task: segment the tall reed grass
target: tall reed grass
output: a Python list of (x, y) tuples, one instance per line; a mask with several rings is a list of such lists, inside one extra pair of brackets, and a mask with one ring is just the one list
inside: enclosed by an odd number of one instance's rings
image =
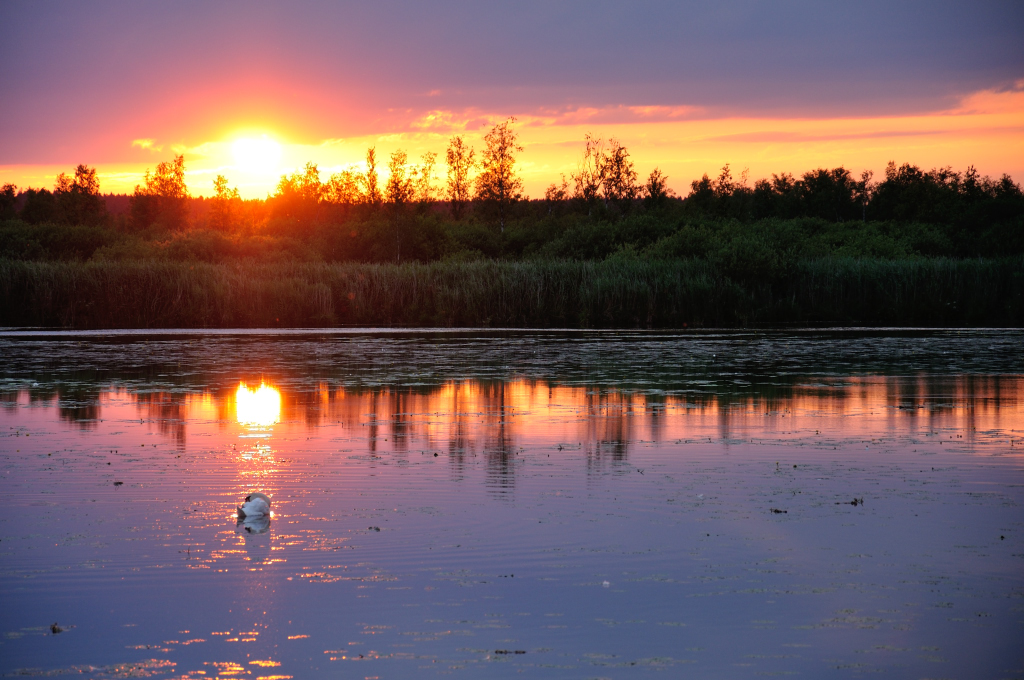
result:
[(156, 261), (102, 262), (36, 262), (0, 260), (0, 325), (90, 328), (410, 326), (569, 327), (722, 327), (758, 324), (965, 325), (1018, 326), (1024, 322), (1024, 259), (1002, 260), (919, 260), (827, 259), (803, 261), (785, 278), (771, 282), (732, 280), (704, 260), (521, 261), (442, 262), (427, 264), (211, 264)]

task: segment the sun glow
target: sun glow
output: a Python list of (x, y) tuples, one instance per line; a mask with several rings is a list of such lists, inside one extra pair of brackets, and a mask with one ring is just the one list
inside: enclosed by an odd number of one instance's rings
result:
[(280, 422), (281, 404), (281, 396), (279, 390), (262, 383), (255, 389), (248, 387), (244, 382), (239, 385), (236, 395), (236, 418), (239, 424), (254, 427), (268, 427)]
[(279, 173), (282, 148), (280, 143), (264, 135), (258, 138), (242, 137), (233, 142), (232, 149), (236, 169), (250, 174), (273, 175)]
[[(714, 178), (724, 163), (731, 163), (734, 175), (748, 167), (751, 182), (782, 171), (800, 174), (811, 169), (843, 166), (858, 175), (862, 169), (874, 170), (876, 181), (884, 176), (886, 161), (917, 163), (922, 169), (950, 166), (961, 171), (972, 164), (981, 174), (997, 177), (1006, 172), (1018, 182), (1024, 177), (1024, 84), (1023, 80), (1013, 89), (975, 91), (950, 108), (906, 114), (851, 117), (724, 117), (686, 107), (610, 105), (606, 107), (516, 113), (524, 152), (518, 157), (517, 170), (525, 183), (525, 194), (542, 197), (548, 185), (575, 172), (585, 135), (590, 132), (605, 140), (613, 137), (627, 147), (642, 181), (655, 166), (669, 177), (668, 186), (683, 196), (689, 194), (691, 181), (706, 173)], [(193, 195), (211, 195), (213, 177), (223, 174), (244, 198), (263, 198), (274, 193), (282, 174), (300, 170), (308, 161), (318, 165), (322, 180), (346, 168), (361, 172), (367, 148), (375, 147), (379, 164), (398, 148), (406, 151), (412, 163), (429, 151), (443, 155), (449, 137), (463, 133), (468, 144), (479, 150), (491, 122), (503, 120), (504, 111), (440, 108), (424, 112), (407, 112), (377, 123), (359, 122), (359, 134), (316, 139), (282, 122), (268, 124), (228, 121), (214, 139), (192, 139), (187, 147), (171, 144), (182, 136), (154, 130), (122, 140), (131, 153), (98, 168), (102, 193), (131, 193), (143, 180), (145, 170), (182, 152), (186, 159), (188, 185)], [(0, 185), (12, 183), (21, 188), (53, 186), (58, 174), (70, 170), (66, 164), (4, 164), (0, 157)]]

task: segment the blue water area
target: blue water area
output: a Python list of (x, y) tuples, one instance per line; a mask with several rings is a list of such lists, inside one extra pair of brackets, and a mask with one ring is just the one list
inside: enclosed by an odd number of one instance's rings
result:
[[(0, 333), (0, 602), (0, 675), (110, 678), (702, 677), (892, 677), (999, 678), (1024, 676), (1024, 335), (1006, 330), (932, 331), (859, 330), (744, 332), (361, 331)], [(237, 519), (238, 504), (256, 490), (270, 496), (272, 516)]]

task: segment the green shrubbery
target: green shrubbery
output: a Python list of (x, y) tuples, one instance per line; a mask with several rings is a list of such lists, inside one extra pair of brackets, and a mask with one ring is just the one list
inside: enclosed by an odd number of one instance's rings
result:
[(1021, 266), (1024, 255), (1024, 192), (1006, 176), (996, 181), (967, 172), (890, 165), (880, 183), (864, 172), (858, 180), (842, 167), (755, 181), (734, 181), (727, 165), (718, 177), (695, 180), (685, 200), (673, 196), (657, 168), (641, 185), (624, 146), (588, 136), (584, 157), (572, 181), (549, 187), (543, 200), (523, 200), (514, 167), (518, 146), (509, 120), (491, 130), (475, 181), (473, 151), (455, 137), (448, 148), (448, 187), (441, 192), (432, 183), (435, 154), (413, 167), (400, 149), (391, 155), (386, 182), (378, 177), (375, 150), (368, 149), (366, 171), (344, 170), (323, 182), (314, 163), (282, 179), (277, 192), (263, 201), (245, 201), (218, 176), (213, 199), (192, 199), (187, 192), (183, 157), (158, 165), (127, 200), (128, 211), (114, 217), (106, 212), (94, 169), (79, 165), (73, 178), (61, 174), (53, 190), (0, 191), (0, 259), (4, 279), (0, 323), (75, 326), (371, 325), (648, 326), (777, 324), (1012, 325), (1021, 323)]
[[(735, 275), (769, 279), (801, 259), (828, 257), (862, 257), (900, 259), (919, 257), (969, 257), (956, 244), (956, 236), (944, 225), (886, 222), (831, 222), (816, 218), (741, 220), (642, 213), (613, 220), (576, 215), (524, 217), (511, 221), (503, 234), (476, 220), (452, 221), (437, 213), (409, 214), (399, 222), (382, 215), (368, 215), (338, 223), (320, 222), (301, 232), (268, 228), (254, 232), (225, 232), (208, 228), (138, 234), (111, 227), (48, 223), (30, 224), (17, 220), (0, 221), (0, 257), (29, 260), (154, 259), (173, 261), (225, 262), (249, 259), (268, 261), (395, 262), (395, 252), (400, 249), (402, 261), (430, 262), (455, 258), (602, 260), (623, 251), (641, 259), (703, 258)], [(1006, 248), (987, 247), (988, 257), (1019, 254), (1005, 238)]]

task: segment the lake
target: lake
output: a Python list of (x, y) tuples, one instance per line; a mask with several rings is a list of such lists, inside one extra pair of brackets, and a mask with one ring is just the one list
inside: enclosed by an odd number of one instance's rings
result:
[[(0, 334), (0, 466), (5, 509), (0, 518), (0, 671), (3, 675), (172, 678), (645, 677), (757, 678), (765, 675), (996, 678), (1022, 675), (1024, 651), (1024, 331), (863, 330), (740, 332), (366, 331), (4, 332)], [(272, 518), (238, 522), (235, 508), (254, 490), (272, 496)]]

